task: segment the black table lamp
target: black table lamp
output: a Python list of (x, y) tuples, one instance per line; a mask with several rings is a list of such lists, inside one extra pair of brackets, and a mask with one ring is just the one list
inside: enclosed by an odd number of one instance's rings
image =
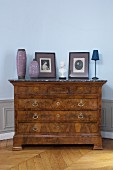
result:
[(93, 50), (92, 59), (90, 60), (95, 60), (95, 77), (91, 78), (95, 80), (99, 78), (96, 77), (96, 60), (99, 60), (99, 55), (98, 50)]

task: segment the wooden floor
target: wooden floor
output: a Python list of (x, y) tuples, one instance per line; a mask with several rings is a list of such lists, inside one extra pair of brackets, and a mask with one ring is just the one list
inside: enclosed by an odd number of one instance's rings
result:
[(104, 149), (102, 150), (92, 150), (92, 145), (71, 145), (65, 146), (67, 145), (57, 146), (52, 145), (50, 146), (25, 146), (22, 151), (12, 151), (12, 140), (0, 141), (0, 170), (113, 170), (113, 140), (107, 139), (103, 139), (103, 143)]

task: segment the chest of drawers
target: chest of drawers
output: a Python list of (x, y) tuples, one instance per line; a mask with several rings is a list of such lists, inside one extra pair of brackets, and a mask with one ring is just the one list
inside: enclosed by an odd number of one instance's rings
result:
[(107, 82), (103, 80), (95, 81), (77, 81), (71, 80), (61, 81), (53, 80), (55, 81), (37, 80), (9, 80), (14, 86), (14, 97), (15, 119), (15, 134), (13, 138), (13, 150), (22, 150), (22, 145), (31, 144), (92, 144), (94, 145), (93, 149), (102, 149), (102, 139), (100, 131), (101, 119), (101, 107), (102, 89), (102, 85)]

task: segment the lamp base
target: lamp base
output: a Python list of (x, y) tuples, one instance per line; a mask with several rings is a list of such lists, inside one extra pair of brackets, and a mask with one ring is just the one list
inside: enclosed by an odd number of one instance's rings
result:
[(91, 79), (96, 80), (100, 78), (94, 77)]
[(66, 77), (59, 77), (60, 80), (66, 80)]

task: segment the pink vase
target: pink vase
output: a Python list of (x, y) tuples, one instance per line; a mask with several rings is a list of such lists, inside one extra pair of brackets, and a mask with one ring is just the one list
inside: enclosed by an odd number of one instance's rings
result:
[(38, 63), (34, 58), (33, 61), (31, 61), (29, 68), (29, 74), (30, 78), (36, 78), (34, 79), (38, 78), (39, 72), (39, 64)]
[(18, 49), (17, 54), (16, 63), (17, 61), (17, 71), (18, 79), (25, 79), (26, 71), (26, 53), (25, 49)]

